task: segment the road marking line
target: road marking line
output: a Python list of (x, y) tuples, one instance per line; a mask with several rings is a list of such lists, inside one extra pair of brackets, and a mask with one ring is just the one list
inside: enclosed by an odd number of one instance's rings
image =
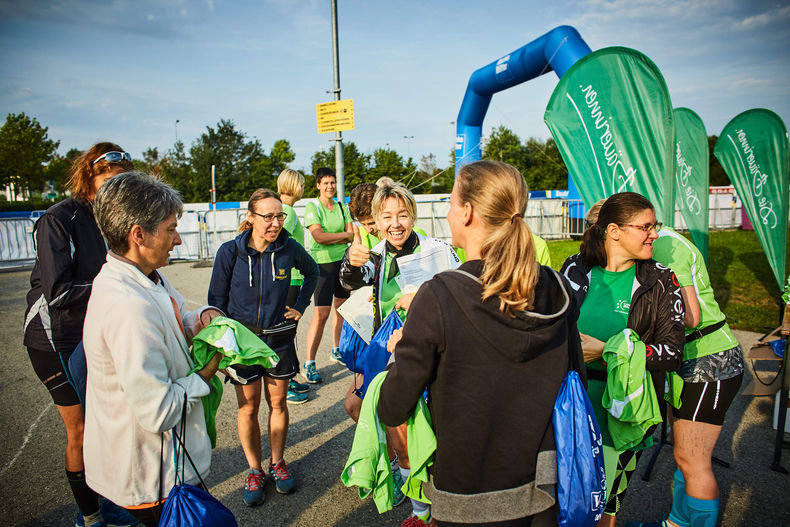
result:
[(43, 410), (37, 418), (31, 425), (24, 437), (22, 444), (19, 448), (14, 456), (10, 461), (0, 472), (0, 477), (13, 465), (24, 449), (29, 441), (35, 428), (40, 420), (49, 409), (53, 406), (53, 402), (50, 402)]

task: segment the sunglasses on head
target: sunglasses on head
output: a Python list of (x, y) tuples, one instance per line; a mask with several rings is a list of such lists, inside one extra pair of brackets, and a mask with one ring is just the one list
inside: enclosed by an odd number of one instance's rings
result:
[(124, 159), (129, 162), (132, 162), (132, 158), (130, 154), (126, 152), (115, 151), (111, 151), (104, 154), (97, 158), (91, 162), (91, 167), (101, 160), (103, 159), (108, 162), (120, 162)]

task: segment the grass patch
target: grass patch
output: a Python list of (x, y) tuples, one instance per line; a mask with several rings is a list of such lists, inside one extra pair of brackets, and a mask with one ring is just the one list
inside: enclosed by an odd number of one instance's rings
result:
[[(710, 232), (709, 242), (708, 270), (716, 299), (727, 318), (728, 324), (733, 328), (763, 333), (779, 324), (780, 298), (781, 292), (776, 282), (756, 233), (752, 231), (733, 230)], [(553, 267), (558, 271), (567, 257), (578, 252), (579, 242), (567, 240), (547, 242)]]

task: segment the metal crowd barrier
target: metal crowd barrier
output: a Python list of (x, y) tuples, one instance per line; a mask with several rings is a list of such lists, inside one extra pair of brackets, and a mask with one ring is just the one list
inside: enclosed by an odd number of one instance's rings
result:
[[(172, 258), (178, 260), (211, 260), (222, 243), (235, 237), (239, 226), (245, 215), (246, 209), (237, 208), (214, 210), (186, 210), (179, 221), (178, 230), (183, 243), (172, 251)], [(582, 214), (584, 210), (581, 200), (555, 199), (533, 199), (528, 202), (525, 220), (534, 233), (548, 240), (578, 238), (583, 234), (585, 223)], [(35, 260), (32, 233), (34, 221), (30, 219), (0, 219), (0, 268), (11, 268), (31, 265)], [(417, 226), (421, 228), (430, 236), (450, 242), (451, 234), (446, 219), (449, 208), (449, 199), (443, 198), (417, 202)], [(711, 195), (710, 214), (710, 230), (733, 229), (741, 226), (741, 205), (731, 194)], [(675, 226), (683, 231), (686, 227), (679, 212), (675, 213)], [(301, 219), (304, 214), (304, 206), (308, 200), (301, 200), (294, 209)]]
[(8, 269), (29, 266), (35, 263), (36, 253), (32, 234), (35, 221), (28, 218), (0, 218), (0, 269)]

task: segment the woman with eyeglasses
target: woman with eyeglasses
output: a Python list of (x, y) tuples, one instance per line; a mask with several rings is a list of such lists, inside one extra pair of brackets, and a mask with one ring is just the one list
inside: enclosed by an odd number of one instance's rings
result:
[[(30, 278), (31, 288), (27, 295), (27, 308), (24, 325), (24, 342), (36, 374), (48, 390), (65, 426), (67, 439), (65, 458), (66, 475), (79, 510), (76, 525), (94, 525), (101, 521), (103, 512), (106, 520), (114, 521), (124, 512), (105, 501), (100, 505), (98, 495), (85, 484), (83, 457), (84, 417), (79, 395), (66, 365), (70, 356), (82, 339), (84, 321), (93, 281), (106, 259), (107, 247), (93, 215), (93, 200), (99, 188), (111, 177), (133, 169), (132, 156), (115, 143), (103, 142), (94, 145), (75, 160), (71, 167), (67, 186), (72, 196), (50, 207), (38, 220), (34, 228), (37, 256)], [(134, 519), (128, 516), (131, 521), (121, 525), (134, 524)]]
[[(216, 255), (208, 293), (209, 304), (220, 308), (230, 317), (244, 324), (277, 353), (280, 362), (273, 368), (266, 369), (261, 366), (234, 366), (236, 377), (229, 381), (235, 385), (238, 407), (238, 429), (240, 441), (249, 465), (249, 472), (245, 478), (243, 500), (247, 506), (260, 505), (264, 500), (261, 437), (258, 414), (263, 390), (269, 410), (268, 431), (271, 453), (266, 472), (275, 482), (277, 492), (284, 494), (292, 492), (297, 486), (283, 459), (289, 422), (289, 417), (286, 399), (290, 380), (299, 372), (299, 364), (294, 343), (296, 324), (308, 306), (318, 278), (318, 266), (301, 245), (283, 228), (287, 215), (277, 194), (267, 189), (257, 189), (249, 198), (246, 218), (239, 228), (240, 233), (236, 238), (221, 245)], [(287, 302), (293, 268), (299, 270), (304, 277), (300, 292), (292, 307)]]
[[(624, 451), (615, 449), (602, 399), (608, 376), (607, 367), (602, 358), (606, 341), (628, 328), (632, 329), (645, 345), (645, 369), (649, 371), (658, 401), (663, 399), (666, 371), (677, 370), (681, 364), (684, 341), (684, 305), (677, 279), (672, 271), (652, 260), (654, 243), (662, 224), (657, 222), (653, 205), (644, 197), (632, 191), (612, 195), (601, 205), (597, 216), (585, 231), (579, 253), (568, 258), (561, 269), (572, 285), (578, 302), (581, 306), (578, 325), (587, 372), (589, 396), (602, 432), (608, 496), (604, 515), (598, 526), (613, 526), (630, 478), (635, 468), (645, 443)], [(643, 438), (648, 439), (655, 427), (650, 427)]]

